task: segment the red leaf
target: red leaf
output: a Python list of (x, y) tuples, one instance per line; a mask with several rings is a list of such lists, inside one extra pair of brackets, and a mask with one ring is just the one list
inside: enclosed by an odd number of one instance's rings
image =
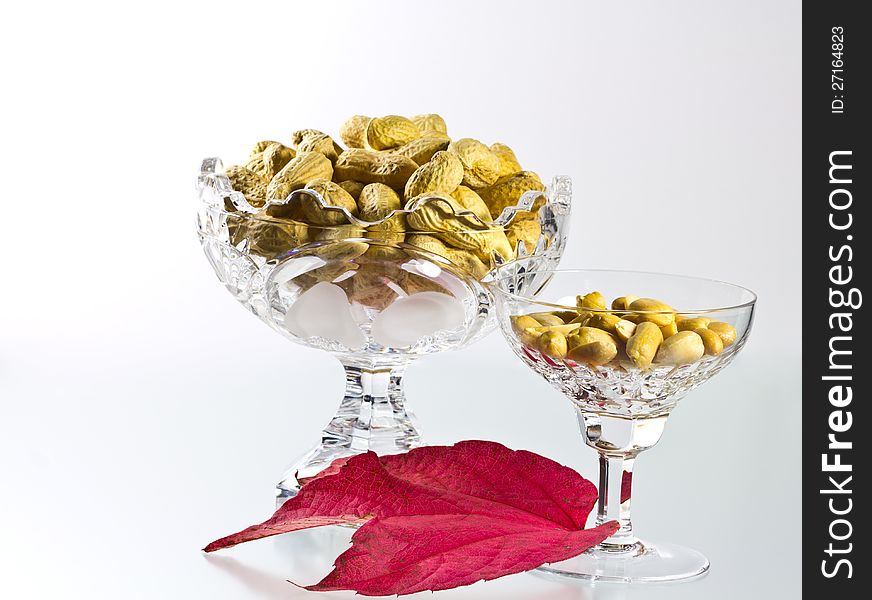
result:
[(530, 570), (547, 563), (556, 562), (577, 556), (612, 535), (618, 528), (618, 522), (612, 521), (593, 529), (570, 530), (562, 527), (510, 521), (507, 515), (471, 514), (467, 515), (434, 515), (375, 518), (358, 530), (352, 538), (353, 546), (337, 558), (334, 570), (319, 583), (305, 588), (314, 591), (351, 590), (367, 596), (403, 595), (425, 590), (444, 590)]
[(267, 521), (211, 543), (205, 550), (212, 551), (262, 537), (327, 524), (368, 522), (353, 535), (353, 547), (338, 558), (333, 572), (310, 590), (351, 589), (367, 595), (403, 594), (426, 589), (445, 589), (522, 571), (579, 554), (617, 531), (618, 523), (610, 522), (590, 531), (582, 529), (598, 496), (595, 487), (576, 472), (528, 451), (514, 451), (494, 442), (468, 441), (449, 447), (422, 447), (403, 454), (378, 457), (372, 452), (338, 461), (307, 483)]
[(632, 472), (624, 470), (622, 473), (621, 487), (620, 502), (623, 503), (631, 499), (632, 487)]
[[(382, 502), (390, 502), (396, 490), (396, 486), (382, 467), (375, 453), (368, 452), (348, 459), (339, 459), (303, 486), (296, 496), (286, 501), (267, 521), (247, 528), (239, 532), (212, 542), (203, 549), (210, 552), (260, 538), (323, 525), (360, 523), (383, 511)], [(344, 462), (337, 470), (334, 465), (340, 461)]]

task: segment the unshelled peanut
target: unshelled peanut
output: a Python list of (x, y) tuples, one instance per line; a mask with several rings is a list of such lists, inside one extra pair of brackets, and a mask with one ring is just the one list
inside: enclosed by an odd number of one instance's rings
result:
[(406, 201), (416, 198), (423, 194), (437, 193), (450, 194), (455, 191), (463, 179), (463, 166), (457, 157), (449, 152), (439, 151), (434, 154), (431, 160), (415, 170), (408, 180), (405, 186), (405, 197)]
[(366, 144), (366, 128), (370, 120), (368, 116), (356, 115), (346, 120), (340, 127), (340, 138), (349, 148), (365, 148)]
[(500, 175), (500, 158), (480, 141), (470, 138), (463, 138), (451, 142), (448, 147), (448, 151), (456, 156), (462, 164), (463, 172), (463, 184), (474, 189), (486, 187), (496, 182)]
[(267, 194), (267, 188), (269, 181), (259, 174), (243, 166), (231, 166), (226, 169), (225, 173), (229, 180), (234, 190), (241, 192), (252, 207), (261, 207), (265, 202)]
[(345, 180), (337, 183), (346, 191), (356, 200), (358, 200), (362, 191), (367, 184), (361, 182), (350, 180)]
[(442, 138), (430, 137), (420, 137), (390, 151), (393, 154), (404, 156), (409, 158), (419, 165), (423, 165), (430, 161), (435, 153), (446, 150), (450, 141)]
[(382, 183), (397, 191), (404, 190), (407, 181), (417, 168), (416, 163), (407, 157), (385, 153), (380, 153), (368, 150), (352, 148), (344, 151), (338, 158), (335, 165), (336, 177), (341, 180), (352, 180), (364, 183)]
[[(328, 206), (343, 209), (353, 216), (358, 214), (357, 204), (352, 196), (345, 190), (337, 184), (328, 180), (316, 180), (307, 184), (306, 189), (316, 193), (325, 201)], [(311, 198), (307, 201), (301, 201), (303, 206), (303, 212), (302, 221), (324, 226), (345, 224), (349, 221), (343, 212), (324, 207), (316, 200)]]
[(291, 192), (304, 187), (309, 183), (316, 180), (331, 180), (333, 175), (333, 168), (329, 160), (322, 154), (315, 152), (299, 153), (274, 176), (267, 187), (267, 200), (285, 200)]
[(532, 255), (542, 235), (542, 231), (541, 226), (538, 221), (527, 219), (514, 219), (508, 226), (506, 230), (507, 237), (513, 251), (518, 250), (518, 242), (524, 243), (524, 252), (528, 255)]
[(365, 132), (367, 146), (375, 150), (387, 150), (404, 145), (421, 136), (421, 132), (417, 125), (409, 119), (401, 116), (391, 115), (384, 117), (371, 119), (367, 124)]
[(418, 127), (421, 132), (436, 132), (444, 134), (447, 134), (447, 126), (445, 121), (440, 115), (432, 113), (413, 116), (411, 119), (414, 124)]
[(477, 191), (489, 208), (492, 215), (496, 218), (508, 207), (515, 206), (523, 194), (530, 191), (543, 192), (545, 188), (538, 176), (530, 171), (523, 171), (515, 174), (499, 178), (495, 183)]
[(456, 200), (458, 204), (463, 210), (467, 210), (473, 213), (484, 223), (488, 223), (492, 220), (487, 206), (475, 191), (463, 185), (459, 185), (450, 195)]
[(329, 135), (315, 130), (306, 130), (300, 137), (300, 141), (296, 143), (296, 148), (297, 152), (317, 152), (322, 154), (329, 159), (334, 164), (342, 150), (333, 140)]
[[(527, 191), (540, 192), (545, 189), (537, 174), (524, 170), (509, 145), (497, 142), (488, 146), (470, 137), (451, 140), (444, 118), (432, 112), (411, 117), (354, 115), (341, 124), (336, 138), (316, 128), (294, 130), (287, 145), (274, 139), (256, 142), (243, 166), (229, 166), (225, 172), (231, 188), (244, 194), (251, 208), (232, 202), (229, 196), (224, 198), (224, 210), (239, 217), (227, 225), (237, 244), (245, 239), (251, 252), (272, 258), (280, 250), (315, 241), (317, 228), (336, 227), (332, 235), (356, 234), (371, 241), (365, 257), (381, 261), (402, 260), (405, 251), (398, 244), (417, 242), (480, 278), (497, 264), (517, 258), (520, 249), (525, 256), (548, 247), (552, 240), (544, 236), (537, 217), (541, 201), (529, 210), (516, 210), (505, 224), (494, 222)], [(244, 223), (253, 208), (260, 222)], [(324, 266), (325, 278), (336, 269)], [(550, 325), (559, 317), (542, 317)], [(296, 193), (306, 187), (312, 193)], [(324, 200), (323, 204), (316, 199), (315, 192)]]
[(509, 146), (501, 143), (495, 143), (490, 146), (491, 152), (498, 158), (500, 163), (499, 176), (501, 177), (510, 176), (523, 170), (515, 154)]
[(377, 183), (369, 183), (361, 191), (357, 202), (359, 209), (359, 216), (362, 221), (375, 222), (385, 218), (394, 211), (400, 209), (401, 205), (401, 200), (398, 194), (391, 188), (385, 184)]
[(475, 254), (464, 250), (450, 247), (439, 239), (431, 235), (409, 233), (406, 237), (407, 243), (421, 248), (432, 253), (443, 257), (461, 269), (472, 274), (478, 278), (484, 277), (488, 273), (489, 269)]

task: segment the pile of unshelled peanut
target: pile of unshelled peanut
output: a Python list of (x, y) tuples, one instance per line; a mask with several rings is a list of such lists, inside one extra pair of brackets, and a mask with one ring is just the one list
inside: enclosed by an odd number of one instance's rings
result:
[(701, 316), (682, 315), (663, 302), (655, 299), (624, 296), (615, 299), (608, 311), (604, 296), (598, 291), (577, 297), (577, 310), (539, 312), (511, 317), (514, 332), (522, 343), (556, 359), (567, 359), (597, 367), (611, 363), (645, 370), (654, 365), (686, 365), (700, 360), (704, 355), (717, 356), (736, 341), (737, 331), (731, 324)]
[[(523, 170), (513, 151), (501, 142), (488, 146), (472, 138), (450, 139), (444, 119), (433, 113), (408, 118), (396, 115), (374, 118), (357, 115), (344, 122), (339, 131), (346, 150), (325, 133), (310, 128), (294, 132), (289, 145), (274, 141), (257, 142), (245, 164), (227, 167), (226, 174), (234, 190), (242, 193), (256, 212), (253, 217), (240, 215), (234, 205), (225, 201), (226, 208), (240, 217), (230, 225), (234, 243), (246, 239), (252, 252), (269, 258), (312, 241), (365, 238), (391, 243), (404, 242), (445, 257), (477, 277), (483, 277), (497, 262), (514, 259), (521, 241), (529, 254), (540, 240), (541, 230), (534, 211), (522, 211), (505, 227), (493, 224), (506, 208), (514, 206), (526, 191), (542, 192), (545, 188), (537, 173)], [(293, 194), (298, 190), (311, 190), (323, 199), (323, 204), (309, 194)]]

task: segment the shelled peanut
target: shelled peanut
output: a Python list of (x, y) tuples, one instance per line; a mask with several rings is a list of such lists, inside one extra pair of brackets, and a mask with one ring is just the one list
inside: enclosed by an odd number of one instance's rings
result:
[[(230, 224), (234, 244), (246, 239), (252, 252), (272, 255), (318, 239), (318, 228), (347, 226), (347, 232), (368, 239), (417, 244), (441, 255), (481, 278), (499, 261), (514, 259), (521, 243), (528, 254), (538, 243), (542, 233), (536, 216), (532, 211), (521, 211), (505, 229), (493, 223), (507, 207), (515, 206), (526, 191), (542, 192), (545, 188), (538, 174), (524, 170), (511, 148), (499, 142), (490, 146), (471, 138), (451, 139), (444, 120), (435, 113), (408, 117), (394, 115), (372, 118), (356, 114), (341, 125), (338, 134), (346, 149), (321, 130), (307, 129), (294, 132), (288, 145), (270, 140), (255, 143), (245, 164), (226, 168), (226, 174), (234, 190), (242, 193), (256, 212), (256, 220), (242, 214)], [(313, 190), (324, 200), (325, 206), (312, 195), (293, 193), (299, 190)], [(224, 201), (228, 210), (236, 211), (231, 202)]]
[(691, 364), (706, 356), (717, 356), (736, 341), (737, 331), (731, 324), (701, 316), (691, 316), (677, 313), (671, 306), (657, 299), (623, 296), (615, 299), (608, 309), (602, 293), (592, 292), (577, 297), (575, 310), (570, 310), (533, 313), (511, 317), (513, 329), (521, 342), (555, 359), (566, 359), (596, 367), (609, 364), (644, 370), (658, 366), (675, 366)]

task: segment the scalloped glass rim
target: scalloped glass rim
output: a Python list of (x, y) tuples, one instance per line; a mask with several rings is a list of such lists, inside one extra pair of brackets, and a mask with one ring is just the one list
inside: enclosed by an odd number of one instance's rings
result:
[[(547, 276), (544, 281), (548, 281), (551, 275), (559, 273), (624, 273), (630, 275), (644, 275), (668, 277), (693, 281), (704, 281), (718, 284), (740, 290), (750, 295), (750, 299), (740, 304), (693, 310), (684, 308), (667, 311), (628, 311), (609, 309), (584, 308), (586, 312), (598, 313), (655, 314), (672, 314), (687, 315), (706, 314), (736, 310), (748, 308), (754, 305), (758, 298), (756, 293), (743, 286), (715, 279), (685, 275), (644, 271), (605, 269), (542, 269), (535, 272), (538, 277)], [(504, 289), (500, 283), (504, 281), (516, 280), (520, 277), (516, 274), (500, 276), (499, 272), (506, 266), (511, 266), (511, 262), (494, 269), (494, 277), (489, 283), (499, 294), (520, 302), (548, 307), (557, 310), (578, 311), (577, 305), (566, 305), (542, 301), (519, 295)]]
[[(284, 217), (278, 217), (235, 212), (230, 212), (219, 207), (212, 207), (218, 212), (240, 222), (262, 223), (274, 225), (278, 224), (296, 226), (303, 226), (312, 231), (343, 231), (349, 228), (358, 227), (363, 230), (380, 223), (368, 223), (359, 221), (354, 223), (345, 223), (337, 225), (316, 225), (306, 222)], [(473, 234), (484, 235), (498, 231), (507, 231), (508, 225), (503, 226), (491, 224), (488, 229), (462, 229), (452, 230), (453, 233), (475, 235)], [(414, 229), (409, 228), (401, 230), (378, 230), (386, 235), (391, 233), (406, 234), (436, 235), (446, 233), (445, 231)], [(454, 213), (459, 216), (466, 216), (460, 213)]]
[[(414, 199), (413, 208), (396, 209), (378, 221), (363, 221), (351, 214), (347, 209), (331, 205), (315, 190), (305, 189), (295, 190), (283, 201), (269, 201), (259, 209), (249, 204), (242, 193), (233, 189), (229, 180), (224, 175), (223, 163), (219, 157), (203, 158), (197, 187), (203, 187), (207, 179), (213, 178), (218, 181), (220, 191), (225, 192), (239, 212), (228, 212), (222, 207), (216, 206), (216, 210), (243, 220), (271, 223), (278, 221), (285, 223), (305, 225), (311, 229), (330, 230), (351, 226), (370, 227), (390, 221), (395, 215), (406, 215), (414, 212), (418, 204), (433, 198), (446, 199), (444, 195), (436, 193)], [(566, 176), (553, 176), (551, 187), (547, 185), (545, 191), (530, 190), (521, 195), (516, 205), (505, 208), (497, 219), (491, 222), (484, 222), (470, 210), (455, 211), (451, 208), (453, 214), (482, 224), (480, 229), (457, 230), (456, 233), (486, 233), (497, 228), (504, 230), (509, 226), (519, 212), (529, 212), (539, 198), (543, 198), (547, 205), (563, 207), (561, 203), (549, 199), (549, 193), (555, 192), (559, 188), (564, 188), (558, 193), (569, 194), (571, 189), (571, 179)], [(257, 211), (270, 206), (283, 206), (296, 196), (306, 195), (316, 200), (325, 211), (341, 214), (347, 219), (349, 223), (334, 226), (314, 225), (289, 219), (262, 215)], [(405, 231), (423, 234), (444, 233), (435, 231), (409, 230)]]

